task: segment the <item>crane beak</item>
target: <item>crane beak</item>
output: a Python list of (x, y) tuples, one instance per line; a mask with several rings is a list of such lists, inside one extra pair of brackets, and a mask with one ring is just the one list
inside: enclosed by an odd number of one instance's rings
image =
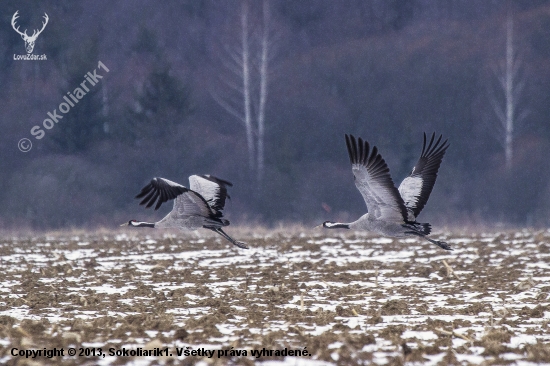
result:
[(318, 229), (323, 228), (323, 224), (321, 224), (319, 225), (314, 227), (314, 229)]
[(129, 226), (129, 224), (127, 223), (125, 223), (119, 226), (122, 226), (120, 227), (125, 226)]

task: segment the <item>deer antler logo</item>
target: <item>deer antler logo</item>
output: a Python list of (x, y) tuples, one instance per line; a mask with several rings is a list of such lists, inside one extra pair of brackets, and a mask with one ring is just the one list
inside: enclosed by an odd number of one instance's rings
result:
[(16, 20), (19, 16), (18, 15), (18, 11), (16, 11), (11, 20), (11, 24), (14, 30), (19, 34), (20, 34), (25, 43), (25, 47), (28, 54), (32, 53), (34, 48), (36, 39), (41, 33), (47, 25), (49, 18), (46, 12), (43, 18), (46, 20), (42, 23), (42, 27), (39, 31), (35, 30), (34, 31), (31, 37), (26, 34), (27, 29), (23, 32), (19, 31), (19, 26), (16, 27)]

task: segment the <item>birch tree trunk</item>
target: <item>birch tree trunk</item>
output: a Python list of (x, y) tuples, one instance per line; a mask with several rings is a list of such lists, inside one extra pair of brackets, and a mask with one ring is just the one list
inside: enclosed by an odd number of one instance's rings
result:
[(257, 120), (258, 128), (258, 154), (257, 158), (258, 166), (257, 176), (259, 185), (261, 186), (264, 173), (264, 164), (265, 160), (264, 151), (265, 121), (265, 108), (267, 97), (268, 73), (268, 53), (269, 15), (269, 5), (267, 4), (267, 0), (263, 0), (263, 29), (261, 41), (261, 54), (259, 75), (260, 77), (259, 103)]
[(504, 63), (501, 66), (500, 71), (497, 75), (504, 99), (504, 105), (498, 101), (494, 94), (491, 95), (491, 102), (494, 112), (500, 123), (502, 134), (499, 139), (503, 145), (505, 153), (505, 165), (508, 172), (512, 169), (514, 152), (513, 146), (518, 123), (519, 123), (528, 115), (528, 109), (523, 109), (518, 115), (518, 107), (519, 99), (525, 83), (524, 79), (519, 77), (518, 73), (520, 69), (521, 63), (514, 48), (513, 29), (513, 18), (510, 11), (506, 23), (506, 55)]
[(242, 72), (244, 107), (244, 122), (246, 130), (246, 135), (249, 159), (249, 166), (251, 171), (254, 171), (255, 165), (254, 157), (255, 155), (255, 151), (252, 121), (250, 78), (250, 66), (249, 43), (248, 14), (248, 0), (243, 0), (242, 3), (241, 16), (242, 38)]
[(506, 107), (505, 126), (505, 149), (506, 169), (509, 171), (512, 167), (513, 151), (514, 114), (515, 104), (513, 92), (515, 71), (514, 68), (513, 32), (513, 19), (509, 14), (507, 21), (506, 59), (505, 79), (503, 81), (503, 85), (505, 92)]

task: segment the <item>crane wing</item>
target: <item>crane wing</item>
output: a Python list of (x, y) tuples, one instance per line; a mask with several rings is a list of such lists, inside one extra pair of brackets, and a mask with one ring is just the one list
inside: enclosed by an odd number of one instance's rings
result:
[(346, 142), (356, 186), (362, 195), (367, 206), (369, 214), (380, 220), (391, 221), (404, 221), (407, 217), (407, 211), (403, 200), (393, 182), (389, 172), (387, 165), (375, 146), (370, 150), (369, 143), (359, 138), (357, 142), (353, 135), (346, 135)]
[(154, 177), (148, 185), (147, 184), (135, 198), (138, 199), (143, 198), (139, 205), (146, 205), (147, 209), (157, 202), (154, 210), (157, 210), (163, 203), (173, 199), (184, 193), (189, 191), (189, 189), (179, 184), (163, 178)]
[(399, 192), (409, 212), (408, 219), (414, 221), (424, 207), (428, 200), (431, 193), (437, 177), (438, 170), (447, 149), (449, 146), (447, 139), (441, 144), (442, 136), (441, 134), (434, 144), (435, 137), (435, 133), (432, 134), (429, 144), (427, 145), (427, 140), (425, 132), (424, 134), (423, 146), (421, 156), (409, 175), (402, 182), (399, 187)]
[(210, 207), (203, 197), (199, 193), (189, 190), (175, 198), (173, 210), (169, 215), (174, 215), (174, 213), (177, 217), (196, 216), (200, 216), (205, 218), (210, 217), (214, 217), (214, 214)]
[(210, 175), (193, 175), (189, 177), (190, 185), (190, 189), (200, 194), (204, 199), (217, 217), (221, 217), (222, 215), (221, 211), (224, 209), (226, 198), (230, 198), (227, 192), (227, 187), (232, 185), (232, 183), (215, 177)]

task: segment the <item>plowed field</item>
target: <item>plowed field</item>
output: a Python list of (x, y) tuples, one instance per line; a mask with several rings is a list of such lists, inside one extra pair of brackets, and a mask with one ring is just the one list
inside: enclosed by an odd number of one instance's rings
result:
[(447, 252), (418, 239), (396, 240), (363, 234), (298, 232), (285, 234), (275, 231), (235, 236), (251, 245), (249, 250), (237, 249), (216, 236), (184, 236), (159, 232), (154, 236), (145, 236), (145, 230), (118, 234), (61, 234), (33, 237), (2, 237), (0, 248), (0, 363), (23, 365), (136, 365), (179, 364), (250, 365), (263, 362), (267, 365), (399, 364), (550, 364), (550, 232), (529, 231), (464, 235), (447, 233), (433, 236), (453, 244), (454, 252)]

